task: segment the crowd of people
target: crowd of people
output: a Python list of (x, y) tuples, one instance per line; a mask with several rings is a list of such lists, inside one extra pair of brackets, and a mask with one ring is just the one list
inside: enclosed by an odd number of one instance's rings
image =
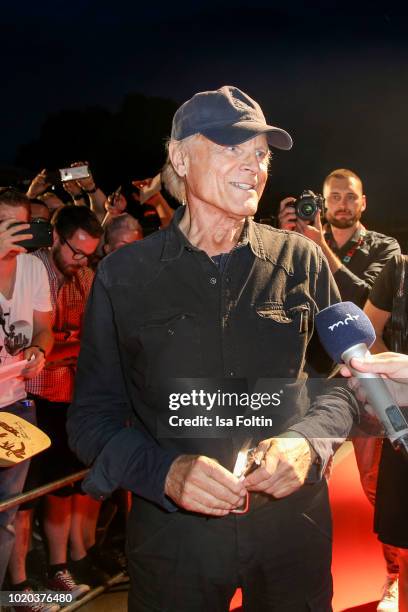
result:
[[(368, 229), (360, 221), (367, 204), (362, 182), (356, 172), (344, 168), (331, 171), (323, 181), (324, 210), (304, 220), (298, 215), (295, 197), (286, 197), (279, 205), (278, 230), (252, 221), (268, 175), (271, 147), (289, 150), (293, 143), (287, 131), (267, 124), (259, 105), (238, 88), (226, 87), (197, 94), (180, 107), (174, 118), (166, 163), (159, 178), (133, 181), (130, 189), (119, 188), (107, 196), (95, 182), (88, 164), (77, 160), (71, 168), (88, 166), (87, 177), (61, 182), (66, 201), (54, 192), (50, 173), (43, 169), (32, 181), (26, 194), (12, 187), (0, 188), (0, 409), (34, 423), (49, 436), (52, 446), (31, 458), (0, 469), (0, 501), (92, 466), (84, 481), (53, 490), (41, 505), (41, 527), (48, 560), (42, 588), (68, 592), (76, 599), (124, 568), (104, 553), (95, 536), (102, 505), (118, 490), (131, 491), (132, 501), (128, 522), (128, 568), (131, 580), (129, 609), (187, 612), (225, 610), (236, 587), (243, 587), (244, 610), (299, 612), (306, 609), (329, 612), (332, 598), (330, 524), (326, 477), (335, 450), (365, 418), (364, 397), (340, 383), (349, 369), (336, 370), (314, 334), (314, 314), (340, 299), (358, 304), (372, 320), (378, 338), (373, 350), (408, 353), (407, 262), (396, 239)], [(234, 393), (245, 380), (288, 380), (278, 428), (251, 432), (257, 469), (237, 477), (232, 464), (243, 440), (235, 433), (161, 435), (169, 416), (165, 398), (171, 392), (189, 390), (196, 380), (215, 381)], [(362, 435), (352, 438), (363, 489), (375, 509), (375, 529), (383, 545), (387, 574), (377, 611), (408, 610), (408, 541), (404, 528), (406, 467), (392, 445), (378, 437)], [(26, 564), (38, 504), (37, 500), (0, 512), (0, 582), (14, 592), (34, 590)], [(339, 384), (306, 400), (307, 377), (323, 380), (337, 376)], [(60, 605), (36, 602), (20, 611), (56, 612)], [(49, 244), (35, 243), (34, 226), (49, 226)], [(161, 192), (161, 182), (181, 205), (174, 211)], [(241, 517), (235, 513), (248, 497), (251, 511)], [(408, 404), (408, 392), (398, 386), (400, 405)], [(389, 355), (373, 361), (391, 368)], [(14, 363), (14, 374), (1, 376)]]

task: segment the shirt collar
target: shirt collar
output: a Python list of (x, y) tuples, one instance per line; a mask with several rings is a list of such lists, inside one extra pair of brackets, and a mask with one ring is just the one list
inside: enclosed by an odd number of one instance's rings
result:
[[(362, 233), (365, 233), (365, 229), (360, 223), (360, 225), (356, 230), (349, 240), (348, 240), (346, 244), (353, 243), (358, 243), (361, 237)], [(336, 243), (335, 242), (331, 228), (332, 227), (328, 224), (327, 224), (324, 232), (326, 240), (328, 239), (334, 243)]]
[[(192, 251), (200, 251), (190, 243), (179, 227), (180, 222), (184, 214), (184, 206), (180, 206), (174, 213), (172, 221), (168, 227), (164, 230), (165, 236), (164, 244), (161, 256), (161, 261), (168, 261), (179, 258), (185, 249)], [(238, 241), (237, 246), (244, 246), (248, 245), (255, 256), (265, 261), (269, 261), (278, 265), (282, 265), (278, 260), (279, 253), (270, 248), (266, 248), (264, 243), (259, 225), (253, 221), (252, 217), (247, 217), (242, 233)], [(265, 227), (265, 231), (280, 231)], [(293, 269), (286, 269), (289, 274), (293, 274)]]

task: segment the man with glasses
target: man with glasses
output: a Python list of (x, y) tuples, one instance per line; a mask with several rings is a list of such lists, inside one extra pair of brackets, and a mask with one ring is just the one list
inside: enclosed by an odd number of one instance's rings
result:
[[(323, 185), (326, 225), (322, 224), (320, 215), (316, 215), (312, 223), (301, 220), (296, 216), (293, 197), (285, 198), (280, 205), (279, 222), (282, 229), (294, 230), (303, 234), (320, 246), (327, 259), (343, 301), (351, 301), (363, 308), (375, 280), (386, 263), (400, 252), (400, 247), (394, 238), (366, 229), (361, 222), (361, 217), (366, 208), (366, 200), (361, 179), (352, 171), (347, 169), (338, 169), (332, 171), (326, 178)], [(367, 498), (374, 505), (378, 472), (378, 465), (381, 452), (381, 441), (375, 438), (354, 438), (353, 442), (362, 485)], [(383, 551), (387, 569), (387, 576), (377, 611), (398, 610), (398, 591), (397, 587), (398, 573), (398, 550), (384, 544)]]
[[(26, 484), (27, 489), (51, 482), (74, 473), (83, 468), (69, 449), (65, 430), (66, 414), (72, 396), (77, 357), (79, 352), (81, 329), (84, 310), (93, 279), (93, 273), (88, 265), (99, 244), (103, 230), (95, 215), (87, 207), (69, 205), (59, 210), (53, 218), (53, 245), (48, 249), (40, 249), (33, 254), (43, 262), (47, 271), (51, 290), (52, 318), (54, 346), (47, 358), (46, 366), (41, 374), (31, 381), (28, 390), (36, 400), (38, 425), (48, 434), (52, 441), (51, 447), (32, 464)], [(47, 538), (49, 551), (48, 586), (57, 591), (68, 591), (76, 598), (90, 589), (86, 584), (76, 584), (67, 567), (67, 546), (70, 539), (71, 558), (80, 582), (84, 582), (83, 569), (87, 562), (82, 527), (84, 518), (88, 512), (97, 513), (96, 503), (83, 495), (79, 495), (80, 487), (67, 486), (45, 497), (44, 530)], [(9, 570), (13, 586), (22, 584), (26, 580), (25, 565), (20, 559), (25, 559), (27, 544), (17, 537), (17, 545), (14, 549)], [(32, 512), (29, 504), (19, 513), (18, 526), (21, 534), (28, 529)], [(102, 577), (91, 573), (88, 583)]]

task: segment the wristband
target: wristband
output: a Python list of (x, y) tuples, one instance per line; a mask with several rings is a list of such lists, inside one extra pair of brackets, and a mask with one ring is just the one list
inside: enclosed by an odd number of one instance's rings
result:
[(90, 194), (94, 194), (97, 190), (98, 189), (95, 185), (92, 189), (86, 190), (84, 188), (85, 193)]
[(77, 194), (72, 196), (75, 202), (76, 201), (82, 200), (84, 199), (84, 195), (81, 193), (82, 194)]

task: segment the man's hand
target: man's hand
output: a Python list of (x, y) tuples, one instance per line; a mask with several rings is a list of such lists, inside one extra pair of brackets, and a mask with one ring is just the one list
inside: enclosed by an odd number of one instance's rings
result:
[(321, 247), (325, 243), (324, 232), (321, 220), (320, 214), (316, 214), (312, 223), (299, 219), (296, 214), (293, 204), (296, 200), (294, 197), (287, 197), (280, 202), (279, 215), (278, 213), (279, 228), (289, 230), (296, 231), (311, 239)]
[(89, 163), (87, 162), (78, 161), (71, 164), (71, 167), (77, 167), (87, 165), (88, 167), (89, 172), (89, 176), (81, 179), (78, 179), (76, 182), (79, 187), (85, 191), (94, 190), (95, 188), (95, 182), (90, 170), (89, 165)]
[(72, 180), (68, 181), (65, 181), (61, 184), (66, 192), (73, 197), (76, 196), (82, 195), (82, 190), (80, 186), (76, 180)]
[[(28, 229), (30, 224), (18, 222), (16, 219), (8, 219), (0, 223), (0, 260), (7, 256), (10, 252), (23, 253), (27, 252), (25, 248), (17, 243), (23, 240), (31, 239), (33, 236), (29, 233), (16, 236), (17, 232)], [(10, 227), (13, 223), (19, 223), (16, 226)]]
[(24, 350), (24, 359), (28, 359), (28, 363), (22, 371), (23, 378), (28, 379), (34, 378), (36, 376), (41, 372), (45, 365), (45, 358), (43, 352), (37, 347), (31, 346)]
[(51, 184), (46, 178), (47, 170), (43, 169), (40, 173), (35, 176), (30, 185), (27, 192), (27, 197), (31, 198), (35, 198), (42, 194), (49, 188)]
[(282, 437), (266, 439), (259, 444), (254, 454), (255, 459), (260, 460), (260, 466), (243, 480), (243, 485), (250, 491), (266, 493), (276, 498), (280, 498), (290, 495), (303, 485), (312, 462), (312, 453), (310, 445), (304, 437)]
[[(384, 378), (387, 385), (396, 403), (401, 406), (408, 406), (408, 355), (389, 352), (372, 355), (367, 355), (363, 361), (353, 358), (350, 365), (355, 369), (362, 372), (367, 373), (367, 372), (377, 374)], [(342, 366), (340, 371), (343, 376), (350, 378), (349, 385), (354, 391), (357, 397), (361, 402), (366, 403), (366, 395), (363, 389), (360, 387), (358, 378), (354, 378), (350, 369), (346, 366)], [(371, 406), (366, 404), (365, 409), (374, 416), (376, 416)]]
[(241, 504), (246, 497), (246, 490), (242, 483), (231, 473), (214, 460), (205, 456), (187, 455), (182, 455), (173, 462), (166, 478), (165, 487), (165, 494), (179, 506), (189, 511), (216, 516), (224, 516)]
[(279, 228), (292, 231), (298, 229), (296, 228), (297, 222), (297, 218), (293, 204), (297, 200), (293, 197), (287, 197), (280, 202), (278, 218)]
[(322, 247), (325, 243), (324, 232), (323, 227), (321, 222), (321, 218), (319, 212), (315, 215), (312, 225), (303, 220), (297, 218), (296, 231), (297, 231), (315, 242), (318, 246)]
[(105, 203), (105, 209), (108, 214), (112, 217), (117, 216), (121, 214), (126, 210), (127, 204), (126, 198), (121, 194), (116, 193), (109, 195)]

